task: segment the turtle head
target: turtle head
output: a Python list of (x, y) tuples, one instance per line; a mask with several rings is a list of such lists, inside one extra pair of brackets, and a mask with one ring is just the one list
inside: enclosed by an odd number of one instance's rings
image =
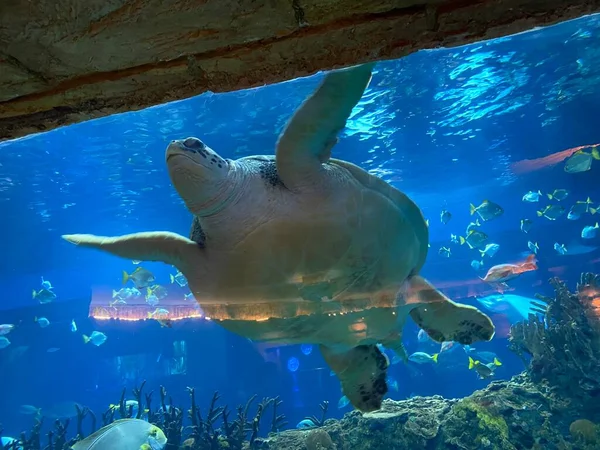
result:
[(202, 216), (213, 214), (224, 206), (230, 196), (234, 184), (231, 175), (234, 162), (224, 159), (200, 140), (194, 137), (189, 137), (182, 140), (174, 140), (168, 145), (166, 153), (166, 161), (171, 179), (174, 186), (190, 211), (195, 215)]

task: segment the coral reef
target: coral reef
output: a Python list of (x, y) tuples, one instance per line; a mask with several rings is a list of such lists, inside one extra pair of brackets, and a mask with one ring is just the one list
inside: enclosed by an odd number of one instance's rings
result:
[(521, 356), (529, 355), (532, 359), (526, 373), (533, 381), (540, 384), (557, 396), (563, 397), (565, 402), (574, 402), (585, 417), (596, 421), (600, 420), (597, 398), (600, 392), (600, 276), (587, 273), (582, 275), (575, 293), (571, 293), (563, 282), (555, 278), (550, 280), (556, 292), (555, 298), (538, 297), (548, 305), (544, 317), (530, 316), (528, 321), (518, 323), (511, 328), (511, 349)]
[[(270, 421), (270, 432), (277, 432), (287, 424), (284, 415), (278, 413), (278, 408), (282, 402), (278, 397), (262, 399), (253, 415), (249, 412), (257, 396), (251, 397), (246, 404), (237, 408), (236, 418), (232, 421), (227, 407), (217, 405), (220, 398), (219, 392), (215, 392), (205, 415), (203, 416), (197, 403), (194, 388), (187, 387), (190, 398), (190, 407), (185, 414), (183, 409), (174, 405), (165, 388), (160, 386), (158, 408), (153, 407), (153, 392), (144, 393), (145, 380), (139, 388), (135, 388), (132, 393), (137, 403), (137, 407), (132, 403), (126, 401), (126, 389), (122, 392), (120, 401), (102, 414), (102, 426), (106, 426), (116, 420), (127, 418), (146, 419), (163, 430), (168, 440), (165, 450), (187, 449), (192, 450), (242, 450), (260, 447), (259, 433), (261, 421), (268, 408), (272, 407), (272, 417)], [(36, 419), (34, 426), (29, 433), (22, 433), (18, 442), (5, 445), (0, 450), (70, 450), (72, 445), (95, 431), (97, 422), (95, 414), (89, 409), (76, 406), (77, 424), (75, 436), (68, 437), (70, 420), (55, 420), (54, 428), (42, 437), (43, 418)], [(91, 425), (88, 433), (84, 433), (83, 424), (86, 417), (90, 417)]]
[(401, 401), (385, 400), (380, 411), (363, 415), (356, 411), (347, 414), (341, 421), (327, 420), (317, 429), (287, 431), (271, 436), (263, 442), (263, 447), (272, 450), (310, 450), (318, 448), (345, 450), (389, 449), (396, 450), (423, 448), (430, 450), (525, 450), (559, 449), (590, 450), (600, 448), (600, 407), (597, 397), (600, 392), (600, 277), (592, 274), (583, 274), (575, 293), (570, 293), (565, 284), (557, 279), (549, 280), (556, 292), (555, 298), (537, 297), (547, 306), (528, 319), (511, 327), (510, 348), (521, 356), (527, 367), (523, 373), (506, 382), (493, 382), (485, 388), (464, 399), (447, 399), (437, 396), (426, 398), (418, 397)]
[[(135, 415), (140, 418), (147, 412), (149, 421), (162, 428), (168, 438), (167, 450), (185, 449), (194, 450), (247, 450), (254, 449), (277, 450), (364, 450), (375, 449), (400, 450), (421, 448), (431, 450), (559, 450), (590, 450), (600, 448), (600, 405), (597, 400), (600, 386), (600, 276), (583, 274), (574, 294), (569, 291), (566, 285), (557, 279), (549, 280), (556, 292), (555, 298), (539, 297), (546, 305), (544, 312), (511, 327), (510, 348), (523, 358), (528, 369), (509, 381), (497, 381), (463, 399), (446, 399), (439, 396), (413, 398), (401, 401), (384, 400), (381, 410), (366, 415), (354, 410), (341, 420), (325, 419), (329, 405), (326, 401), (320, 405), (321, 417), (311, 416), (304, 419), (315, 425), (308, 429), (280, 431), (286, 423), (284, 417), (278, 413), (280, 399), (264, 399), (250, 415), (255, 396), (239, 407), (233, 420), (227, 407), (218, 406), (219, 396), (216, 392), (205, 414), (201, 414), (196, 402), (194, 388), (189, 388), (191, 407), (186, 413), (173, 405), (165, 390), (161, 387), (159, 409), (153, 408), (151, 392), (143, 395), (144, 384), (132, 392), (140, 406)], [(95, 429), (95, 416), (88, 410), (78, 410), (76, 436), (69, 441), (66, 432), (69, 422), (56, 422), (54, 431), (46, 438), (40, 436), (41, 422), (37, 423), (30, 433), (21, 437), (24, 450), (63, 450), (84, 435), (83, 424), (87, 416), (92, 422), (89, 432)], [(124, 391), (118, 406), (102, 415), (104, 425), (122, 417), (132, 417), (134, 410), (126, 405)], [(272, 408), (269, 437), (263, 438), (257, 436), (267, 408)]]

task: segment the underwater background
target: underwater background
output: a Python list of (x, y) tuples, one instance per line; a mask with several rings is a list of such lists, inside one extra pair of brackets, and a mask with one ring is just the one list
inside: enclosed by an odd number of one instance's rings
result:
[[(176, 269), (159, 263), (134, 263), (98, 252), (78, 249), (61, 240), (60, 235), (81, 232), (113, 236), (140, 231), (167, 230), (188, 235), (192, 219), (170, 182), (163, 158), (169, 141), (196, 135), (227, 159), (274, 152), (277, 136), (300, 103), (315, 89), (324, 74), (245, 91), (201, 96), (140, 111), (99, 119), (0, 144), (0, 255), (0, 323), (17, 325), (6, 337), (11, 343), (0, 349), (0, 422), (9, 437), (31, 428), (34, 418), (26, 405), (52, 412), (51, 417), (66, 417), (75, 402), (101, 413), (146, 379), (146, 389), (157, 391), (163, 385), (176, 404), (188, 402), (187, 386), (195, 386), (197, 402), (208, 405), (215, 390), (221, 394), (220, 403), (233, 409), (253, 397), (279, 397), (290, 429), (307, 416), (320, 413), (319, 402), (330, 401), (328, 417), (342, 417), (352, 406), (340, 404), (340, 386), (315, 347), (263, 345), (232, 334), (206, 318), (185, 296), (185, 288), (170, 280)], [(600, 101), (600, 18), (591, 16), (559, 25), (458, 48), (421, 51), (400, 60), (377, 63), (371, 83), (344, 130), (332, 156), (351, 161), (401, 189), (419, 205), (429, 222), (431, 248), (422, 274), (453, 300), (477, 306), (489, 313), (497, 328), (493, 341), (468, 347), (419, 342), (417, 326), (409, 322), (403, 333), (408, 354), (420, 351), (438, 355), (437, 362), (391, 364), (389, 398), (398, 400), (418, 396), (464, 397), (494, 380), (508, 379), (524, 370), (524, 362), (507, 348), (510, 325), (528, 317), (535, 294), (551, 295), (553, 289), (546, 281), (555, 275), (573, 287), (582, 272), (599, 272), (600, 232), (583, 239), (582, 229), (596, 225), (600, 206), (600, 162), (593, 158), (589, 170), (569, 174), (564, 168), (579, 147), (588, 154), (600, 140), (598, 117)], [(139, 266), (151, 271), (169, 294), (158, 307), (181, 306), (197, 317), (176, 321), (168, 328), (153, 320), (104, 320), (102, 312), (114, 300), (112, 292), (122, 290), (122, 272), (132, 273)], [(487, 199), (503, 207), (504, 214), (477, 227), (500, 247), (491, 258), (460, 242), (478, 215), (469, 212)], [(522, 261), (532, 252), (529, 242), (536, 248), (538, 269), (511, 281), (505, 296), (480, 279), (492, 265)], [(491, 354), (500, 362), (492, 378), (480, 379), (469, 366), (469, 356), (488, 363)], [(544, 214), (548, 205), (562, 205), (566, 210), (552, 221)], [(96, 346), (83, 340), (95, 330), (104, 334), (107, 340)], [(567, 213), (578, 202), (587, 202), (585, 211), (572, 221)], [(42, 281), (49, 281), (56, 298), (41, 300)], [(540, 191), (538, 201), (524, 201), (524, 195)], [(531, 229), (524, 233), (521, 221), (532, 220)], [(39, 318), (46, 318), (50, 325), (42, 327)]]

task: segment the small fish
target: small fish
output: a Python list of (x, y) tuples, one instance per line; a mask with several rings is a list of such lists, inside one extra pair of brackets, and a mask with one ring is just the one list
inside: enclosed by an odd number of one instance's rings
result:
[(161, 318), (156, 319), (156, 320), (160, 325), (162, 327), (172, 328), (173, 324), (173, 320), (168, 318), (165, 319)]
[(11, 342), (8, 338), (4, 336), (0, 336), (0, 349), (3, 349), (7, 347), (11, 344)]
[(159, 299), (153, 294), (146, 296), (146, 303), (151, 306), (155, 306), (159, 303)]
[(408, 360), (414, 362), (418, 364), (430, 363), (431, 362), (437, 363), (438, 361), (438, 353), (431, 355), (427, 353), (423, 352), (416, 352), (410, 355), (409, 354)]
[(137, 265), (141, 264), (142, 261), (138, 260), (132, 260), (132, 264)]
[(545, 217), (550, 220), (555, 220), (563, 214), (565, 213), (565, 208), (559, 205), (547, 205), (543, 210), (537, 211), (537, 217)]
[(72, 319), (70, 326), (70, 331), (74, 333), (77, 331), (77, 327), (76, 323), (74, 319)]
[(339, 399), (337, 407), (340, 409), (344, 408), (350, 404), (350, 402), (348, 398), (344, 395)]
[(530, 231), (533, 225), (533, 221), (529, 219), (521, 219), (520, 224), (520, 228), (522, 232), (527, 233)]
[(83, 340), (85, 344), (92, 342), (91, 343), (96, 346), (99, 346), (106, 342), (107, 338), (107, 337), (104, 333), (97, 331), (93, 331), (90, 336), (84, 335), (83, 336)]
[(548, 199), (552, 200), (553, 199), (558, 200), (556, 201), (561, 201), (567, 198), (569, 193), (569, 191), (564, 189), (558, 189), (551, 193), (547, 194)]
[(38, 325), (42, 328), (46, 328), (50, 323), (48, 319), (44, 317), (39, 318), (35, 316), (34, 321), (38, 323)]
[(581, 216), (580, 213), (575, 212), (571, 211), (569, 211), (567, 217), (568, 220), (576, 220), (580, 219)]
[(483, 266), (484, 265), (483, 261), (472, 260), (470, 266), (475, 270), (480, 270)]
[(140, 266), (135, 269), (135, 271), (130, 274), (123, 270), (122, 279), (122, 283), (125, 284), (130, 280), (131, 280), (137, 289), (142, 289), (147, 287), (155, 281), (155, 277), (154, 274)]
[(0, 436), (0, 448), (5, 449), (10, 449), (21, 450), (22, 448), (19, 444), (19, 440), (16, 439), (11, 437), (6, 436), (2, 436), (1, 438)]
[(599, 226), (598, 222), (596, 222), (594, 226), (588, 226), (584, 227), (581, 233), (581, 237), (584, 239), (592, 239), (596, 237)]
[(450, 237), (451, 244), (452, 243), (458, 244), (459, 243), (458, 236), (454, 234), (451, 234)]
[(50, 281), (46, 280), (45, 281), (43, 275), (41, 278), (41, 288), (47, 290), (52, 290), (53, 288), (53, 287)]
[(112, 300), (114, 301), (109, 302), (109, 306), (110, 306), (116, 309), (116, 306), (120, 306), (128, 304), (127, 303), (125, 300), (117, 298), (118, 299)]
[(448, 258), (451, 256), (451, 251), (449, 248), (445, 247), (441, 247), (438, 252), (441, 256)]
[(19, 408), (19, 413), (25, 415), (39, 415), (41, 412), (41, 408), (36, 407), (32, 405), (21, 405)]
[(556, 242), (554, 245), (554, 249), (561, 255), (565, 255), (567, 253), (567, 249), (564, 244), (560, 244)]
[(477, 359), (482, 362), (488, 364), (486, 363), (494, 362), (494, 360), (498, 359), (496, 353), (489, 351), (480, 351), (473, 348), (472, 347), (471, 352), (473, 354), (474, 360)]
[(447, 224), (450, 220), (452, 216), (450, 212), (444, 209), (444, 210), (441, 211), (440, 218), (442, 224)]
[(538, 242), (534, 243), (530, 241), (528, 241), (527, 245), (530, 251), (535, 255), (538, 253), (539, 249)]
[(470, 231), (477, 227), (480, 227), (481, 225), (480, 221), (479, 223), (479, 218), (477, 218), (475, 222), (471, 222), (467, 227), (465, 232), (467, 235), (471, 232)]
[(387, 376), (386, 378), (386, 382), (388, 386), (388, 387), (391, 391), (398, 392), (399, 388), (398, 382), (397, 381), (394, 377), (390, 376)]
[(533, 271), (538, 269), (535, 259), (535, 255), (529, 255), (524, 262), (516, 264), (502, 264), (494, 266), (488, 270), (487, 275), (481, 280), (491, 283), (504, 283), (504, 282), (517, 277), (526, 272)]
[(9, 334), (15, 327), (15, 325), (13, 324), (0, 324), (0, 336)]
[(53, 292), (47, 289), (42, 288), (38, 291), (34, 290), (32, 292), (32, 298), (37, 300), (42, 304), (50, 303), (51, 302), (57, 298), (57, 295)]
[(125, 300), (125, 301), (133, 297), (133, 292), (128, 288), (121, 288), (119, 291), (112, 289), (112, 298), (114, 299)]
[(565, 162), (564, 171), (568, 173), (577, 173), (584, 172), (590, 170), (593, 160), (600, 160), (600, 153), (597, 146), (593, 146), (590, 153), (585, 152), (580, 150), (572, 154)]
[(484, 200), (481, 205), (476, 207), (472, 204), (470, 204), (470, 214), (472, 215), (476, 212), (483, 221), (489, 221), (498, 217), (502, 215), (504, 212), (503, 208), (499, 205), (495, 203), (488, 200)]
[(422, 343), (429, 342), (433, 342), (433, 341), (425, 331), (426, 330), (420, 329), (417, 335), (417, 338), (418, 342)]
[(463, 246), (466, 242), (470, 249), (485, 247), (488, 240), (488, 236), (484, 233), (478, 230), (471, 230), (466, 237), (459, 236), (459, 243)]
[(446, 352), (454, 347), (455, 343), (454, 341), (445, 341), (441, 343), (440, 349), (440, 353)]
[(596, 214), (597, 210), (591, 207), (592, 201), (589, 196), (585, 201), (577, 201), (571, 208), (569, 212), (575, 214), (580, 215), (585, 213), (589, 213), (593, 215)]
[(494, 361), (488, 364), (484, 364), (480, 361), (476, 361), (471, 357), (469, 357), (469, 370), (475, 370), (475, 371), (481, 379), (485, 379), (493, 377), (496, 368), (503, 364), (495, 357)]
[[(132, 417), (136, 416), (139, 409), (139, 405), (138, 401), (134, 400), (126, 400), (123, 405), (126, 411), (130, 411), (131, 409)], [(119, 410), (121, 405), (119, 404), (109, 404), (109, 410), (113, 411), (117, 411)]]
[(51, 347), (46, 350), (47, 353), (52, 353), (56, 352), (60, 350), (60, 348), (55, 347)]
[(500, 247), (500, 245), (499, 244), (491, 243), (492, 244), (487, 244), (484, 249), (485, 250), (480, 250), (480, 253), (483, 259), (484, 255), (485, 256), (492, 258), (498, 251)]
[(537, 192), (530, 191), (525, 194), (522, 198), (523, 203), (524, 202), (528, 202), (532, 203), (534, 202), (538, 202), (540, 198), (542, 195), (541, 191), (538, 190)]
[(146, 297), (151, 296), (149, 295), (154, 295), (160, 300), (161, 300), (167, 297), (168, 293), (167, 289), (164, 287), (160, 285), (155, 285), (148, 287), (146, 290)]
[(160, 317), (164, 318), (164, 316), (168, 316), (169, 312), (169, 311), (163, 308), (156, 308), (152, 313), (148, 312), (148, 318), (151, 318)]
[(183, 274), (179, 271), (174, 275), (170, 274), (170, 276), (171, 284), (176, 283), (181, 287), (184, 287), (188, 285), (187, 280)]
[(314, 422), (313, 420), (306, 418), (308, 419), (304, 419), (297, 424), (296, 427), (298, 429), (305, 429), (314, 428), (317, 426)]

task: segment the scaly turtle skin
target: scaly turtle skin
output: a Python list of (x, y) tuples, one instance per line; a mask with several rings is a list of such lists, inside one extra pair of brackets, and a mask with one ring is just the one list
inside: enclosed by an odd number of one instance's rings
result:
[(372, 64), (328, 73), (316, 92), (299, 108), (279, 138), (275, 156), (253, 156), (232, 161), (224, 159), (196, 137), (169, 143), (165, 160), (173, 183), (194, 218), (190, 239), (171, 232), (145, 232), (115, 237), (67, 234), (64, 239), (77, 245), (97, 248), (125, 258), (165, 262), (178, 268), (187, 277), (189, 286), (205, 313), (228, 329), (248, 338), (285, 344), (318, 343), (325, 359), (341, 380), (343, 391), (357, 409), (368, 411), (379, 409), (385, 392), (388, 361), (375, 344), (379, 343), (405, 355), (401, 341), (402, 327), (408, 315), (436, 341), (456, 341), (463, 344), (492, 339), (495, 330), (490, 319), (474, 307), (455, 304), (417, 275), (427, 258), (428, 228), (419, 208), (403, 193), (353, 164), (329, 157), (332, 146), (370, 81)]

